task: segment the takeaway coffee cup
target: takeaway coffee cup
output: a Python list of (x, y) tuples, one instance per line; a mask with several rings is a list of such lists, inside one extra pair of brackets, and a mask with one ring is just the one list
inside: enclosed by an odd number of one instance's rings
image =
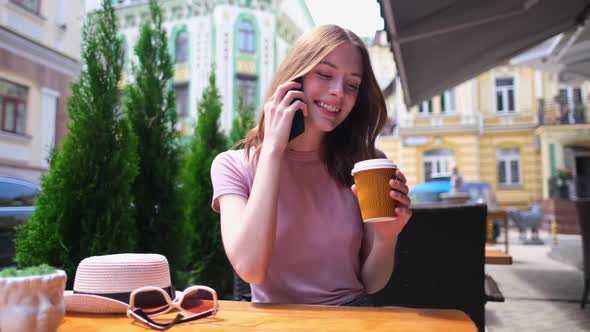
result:
[(382, 158), (377, 159), (373, 159), (357, 162), (354, 166), (352, 173), (357, 190), (357, 194), (362, 216), (364, 222), (372, 222), (395, 221), (397, 217), (395, 210), (397, 203), (389, 195), (391, 188), (389, 185), (389, 180), (395, 177), (395, 171), (397, 167), (393, 162), (388, 159)]

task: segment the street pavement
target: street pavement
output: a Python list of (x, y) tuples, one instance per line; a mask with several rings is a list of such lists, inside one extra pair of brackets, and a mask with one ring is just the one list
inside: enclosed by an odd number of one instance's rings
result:
[[(580, 308), (580, 301), (583, 288), (582, 253), (580, 235), (558, 235), (556, 243), (547, 231), (541, 231), (540, 236), (544, 243), (543, 245), (525, 245), (518, 239), (518, 232), (510, 229), (510, 252), (513, 258), (513, 265), (486, 265), (485, 270), (497, 283), (505, 298), (505, 302), (487, 302), (485, 311), (487, 332), (502, 332), (513, 331), (532, 332), (557, 331), (561, 332), (590, 331), (590, 303), (587, 303), (585, 310)], [(497, 248), (504, 249), (503, 244), (497, 244)], [(500, 237), (499, 242), (504, 241)]]

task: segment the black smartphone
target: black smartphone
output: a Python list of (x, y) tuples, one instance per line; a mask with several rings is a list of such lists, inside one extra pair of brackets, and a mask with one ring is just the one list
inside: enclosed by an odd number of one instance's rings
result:
[[(292, 125), (289, 137), (289, 141), (293, 140), (295, 138), (300, 135), (304, 132), (304, 117), (303, 113), (301, 109), (300, 109), (298, 110), (297, 110), (294, 116)], [(295, 81), (301, 84), (301, 80), (298, 79)], [(303, 87), (302, 87), (298, 90), (303, 91)], [(294, 102), (300, 100), (298, 97)]]

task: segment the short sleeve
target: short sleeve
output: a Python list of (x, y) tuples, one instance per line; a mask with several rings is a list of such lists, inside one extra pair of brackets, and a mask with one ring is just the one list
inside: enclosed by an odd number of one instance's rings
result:
[(253, 177), (249, 166), (245, 159), (243, 150), (231, 150), (222, 153), (215, 157), (211, 166), (211, 179), (213, 188), (212, 207), (216, 212), (220, 213), (219, 202), (219, 197), (226, 194), (238, 194), (248, 199), (253, 181)]

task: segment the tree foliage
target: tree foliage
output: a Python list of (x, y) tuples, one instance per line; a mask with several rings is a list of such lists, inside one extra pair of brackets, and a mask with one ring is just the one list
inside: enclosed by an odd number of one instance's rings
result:
[(68, 101), (67, 108), (69, 115), (68, 133), (61, 147), (51, 153), (48, 172), (41, 180), (42, 190), (36, 201), (36, 209), (29, 221), (17, 229), (16, 260), (21, 267), (38, 265), (45, 263), (65, 270), (69, 276), (69, 285), (73, 280), (76, 267), (80, 260), (89, 256), (131, 251), (135, 244), (134, 221), (130, 207), (133, 201), (131, 185), (137, 173), (136, 138), (132, 132), (128, 121), (121, 111), (119, 86), (122, 70), (121, 43), (117, 38), (116, 18), (110, 1), (104, 1), (102, 9), (89, 17), (83, 28), (82, 49), (81, 55), (84, 66), (78, 81), (72, 84), (72, 94)]
[(225, 135), (220, 131), (219, 120), (222, 108), (216, 82), (214, 70), (212, 70), (209, 80), (209, 85), (204, 91), (198, 106), (198, 116), (196, 128), (191, 138), (183, 175), (183, 184), (186, 198), (185, 213), (187, 220), (192, 226), (192, 234), (194, 234), (192, 249), (193, 258), (190, 267), (190, 283), (203, 284), (213, 287), (223, 298), (231, 291), (233, 276), (231, 267), (226, 257), (221, 239), (219, 215), (211, 209), (211, 199), (213, 192), (210, 176), (211, 164), (216, 155), (228, 149), (228, 141)]
[(162, 11), (155, 0), (150, 0), (150, 19), (142, 25), (139, 39), (135, 47), (138, 64), (133, 70), (135, 81), (128, 85), (126, 90), (125, 109), (131, 121), (132, 127), (138, 139), (139, 173), (133, 184), (133, 192), (135, 199), (135, 223), (137, 231), (137, 251), (158, 253), (166, 256), (170, 264), (174, 282), (177, 287), (185, 287), (185, 281), (179, 280), (179, 275), (186, 267), (190, 253), (187, 240), (178, 188), (180, 165), (178, 134), (175, 128), (176, 120), (175, 96), (173, 88), (173, 66), (171, 57), (168, 51), (167, 34), (162, 25)]

